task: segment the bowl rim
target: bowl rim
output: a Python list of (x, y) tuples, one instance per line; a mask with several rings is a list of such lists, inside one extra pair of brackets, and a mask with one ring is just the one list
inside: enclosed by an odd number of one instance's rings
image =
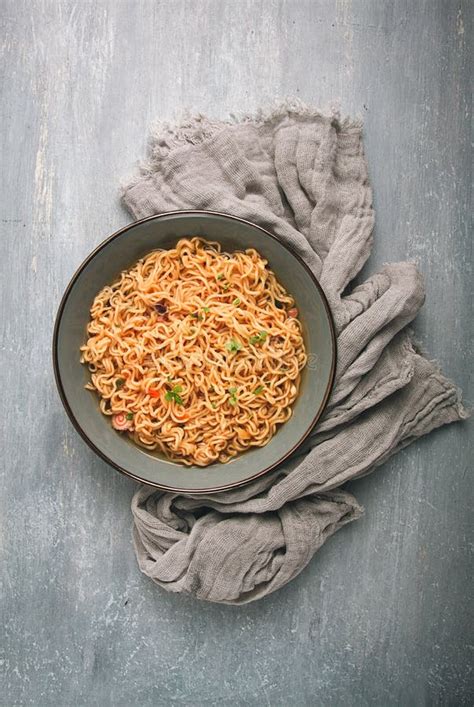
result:
[[(266, 229), (244, 218), (223, 212), (203, 209), (185, 209), (162, 212), (134, 221), (116, 231), (96, 246), (82, 262), (72, 276), (60, 301), (55, 320), (52, 341), (52, 356), (55, 381), (62, 404), (71, 422), (78, 433), (90, 448), (104, 461), (116, 470), (137, 482), (164, 491), (196, 496), (211, 493), (215, 493), (243, 486), (268, 473), (287, 459), (298, 449), (311, 433), (325, 409), (334, 385), (337, 357), (337, 341), (333, 316), (326, 296), (317, 278), (307, 264), (292, 248)], [(311, 422), (298, 441), (275, 462), (245, 479), (222, 485), (199, 489), (185, 489), (149, 481), (115, 463), (90, 439), (77, 420), (66, 396), (60, 374), (58, 349), (59, 331), (65, 306), (71, 292), (82, 272), (100, 251), (121, 235), (139, 224), (175, 215), (204, 215), (219, 216), (243, 223), (257, 229), (280, 244), (285, 249), (303, 266), (310, 276), (318, 290), (328, 318), (332, 345), (332, 356), (330, 373), (324, 396)]]

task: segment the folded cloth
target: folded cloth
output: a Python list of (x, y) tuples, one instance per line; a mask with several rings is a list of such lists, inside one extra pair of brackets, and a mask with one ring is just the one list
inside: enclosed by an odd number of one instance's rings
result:
[(342, 526), (359, 517), (363, 511), (353, 496), (339, 487), (347, 481), (368, 473), (404, 446), (438, 426), (468, 417), (457, 389), (417, 348), (406, 329), (424, 302), (424, 283), (414, 264), (406, 262), (388, 265), (347, 294), (347, 289), (366, 261), (371, 251), (374, 218), (367, 166), (363, 151), (361, 123), (322, 114), (299, 103), (287, 103), (268, 113), (231, 121), (212, 121), (201, 115), (190, 117), (176, 126), (161, 123), (152, 135), (149, 159), (123, 188), (123, 201), (136, 219), (175, 209), (210, 209), (243, 217), (272, 231), (306, 261), (323, 286), (334, 316), (338, 340), (337, 380), (324, 416), (302, 449), (272, 472), (243, 487), (220, 493), (188, 497), (141, 486), (132, 499), (134, 545), (140, 569), (168, 591), (188, 593), (205, 600), (233, 604), (250, 602), (271, 593), (299, 574), (326, 539)]

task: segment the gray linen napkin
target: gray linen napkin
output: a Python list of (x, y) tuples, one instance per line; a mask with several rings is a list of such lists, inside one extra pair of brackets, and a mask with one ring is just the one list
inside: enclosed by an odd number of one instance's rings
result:
[(254, 601), (285, 585), (306, 566), (317, 549), (338, 529), (363, 513), (354, 496), (338, 488), (348, 480), (367, 474), (397, 451), (438, 426), (467, 417), (458, 389), (418, 350), (406, 329), (424, 302), (424, 283), (414, 264), (406, 262), (388, 265), (346, 295), (346, 289), (370, 255), (374, 217), (360, 123), (326, 116), (299, 103), (287, 103), (270, 112), (238, 120), (214, 122), (199, 114), (174, 127), (161, 123), (152, 136), (149, 160), (123, 189), (123, 201), (136, 219), (175, 209), (200, 208), (225, 212), (246, 218), (270, 230), (302, 256), (321, 282), (332, 308), (338, 334), (338, 356), (335, 388), (323, 419), (298, 454), (271, 473), (246, 486), (223, 493), (189, 497), (143, 486), (133, 495), (134, 543), (140, 569), (168, 591), (188, 593), (209, 601), (238, 604)]

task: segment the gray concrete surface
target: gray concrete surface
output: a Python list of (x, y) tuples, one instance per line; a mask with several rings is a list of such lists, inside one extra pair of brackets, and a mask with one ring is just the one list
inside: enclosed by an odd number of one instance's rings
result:
[(416, 260), (427, 277), (427, 303), (415, 326), (418, 338), (472, 399), (470, 172), (472, 3), (467, 0), (274, 0), (44, 0), (1, 0), (1, 260), (2, 449), (1, 520), (3, 527), (0, 690), (1, 705), (455, 705), (472, 703), (469, 607), (472, 565), (468, 555), (472, 497), (468, 443), (469, 424), (447, 427), (407, 449), (373, 475), (351, 486), (366, 508), (366, 516), (334, 536), (297, 580), (265, 601), (241, 608), (206, 605), (159, 590), (137, 570), (131, 544), (129, 502), (135, 486), (96, 458), (78, 437), (63, 412), (53, 382), (50, 355), (52, 325), (60, 296), (75, 268), (99, 241), (129, 220), (118, 199), (118, 184), (144, 153), (149, 123), (187, 105), (220, 117), (233, 110), (251, 110), (275, 97), (294, 95), (321, 106), (338, 103), (344, 113), (363, 115), (377, 213), (376, 246), (369, 268), (405, 257)]

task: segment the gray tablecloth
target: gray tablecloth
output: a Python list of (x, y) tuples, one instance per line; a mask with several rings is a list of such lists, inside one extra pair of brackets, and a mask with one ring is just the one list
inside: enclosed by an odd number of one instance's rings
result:
[(149, 159), (123, 188), (123, 200), (136, 219), (175, 209), (199, 208), (215, 210), (241, 216), (270, 230), (302, 256), (319, 279), (330, 302), (337, 329), (338, 351), (336, 383), (325, 414), (305, 448), (275, 471), (242, 488), (213, 495), (189, 497), (141, 486), (132, 500), (135, 548), (140, 569), (168, 591), (191, 593), (204, 600), (237, 604), (253, 601), (277, 589), (296, 576), (330, 535), (363, 512), (353, 496), (340, 488), (347, 480), (367, 474), (397, 451), (436, 427), (467, 417), (458, 389), (421, 353), (406, 329), (424, 302), (423, 279), (414, 264), (406, 262), (387, 265), (356, 288), (349, 286), (370, 255), (374, 217), (367, 166), (363, 151), (362, 128), (358, 122), (327, 116), (300, 104), (287, 103), (270, 112), (232, 121), (212, 121), (203, 116), (190, 117), (177, 125), (159, 124), (151, 137)]

